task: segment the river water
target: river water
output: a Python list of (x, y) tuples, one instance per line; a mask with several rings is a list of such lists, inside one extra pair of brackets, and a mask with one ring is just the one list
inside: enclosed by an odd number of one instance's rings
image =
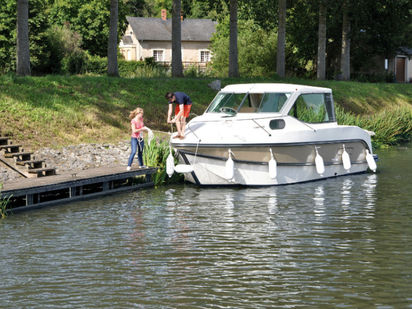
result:
[(0, 308), (317, 308), (412, 308), (412, 145), (379, 152), (379, 173), (349, 176), (302, 184), (260, 188), (199, 188), (188, 184), (140, 191), (17, 214), (0, 221)]

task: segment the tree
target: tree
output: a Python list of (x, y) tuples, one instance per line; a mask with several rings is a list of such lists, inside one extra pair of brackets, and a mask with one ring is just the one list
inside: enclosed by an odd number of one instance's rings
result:
[(277, 62), (276, 67), (277, 73), (281, 78), (285, 77), (285, 57), (286, 35), (286, 0), (278, 0), (278, 18), (279, 16), (278, 25), (278, 30), (277, 53)]
[(181, 48), (181, 0), (173, 0), (172, 17), (172, 77), (182, 77), (183, 75), (182, 61)]
[(17, 52), (16, 71), (17, 75), (25, 76), (31, 74), (30, 65), (29, 35), (28, 21), (29, 1), (27, 0), (18, 0), (17, 3)]
[(110, 0), (110, 28), (109, 32), (107, 58), (108, 56), (108, 75), (111, 76), (118, 77), (119, 75), (117, 57), (117, 39), (118, 35), (117, 31), (118, 19), (118, 0)]
[(238, 7), (237, 0), (230, 0), (230, 18), (229, 33), (230, 31), (229, 40), (229, 77), (239, 77), (238, 58), (238, 53), (237, 38), (238, 34), (237, 25), (237, 11)]
[(351, 26), (349, 16), (349, 0), (343, 0), (342, 17), (343, 15), (342, 22), (342, 34), (341, 57), (340, 65), (341, 77), (342, 80), (350, 80), (350, 46), (351, 42), (350, 35), (350, 30)]
[(323, 0), (319, 0), (319, 16), (318, 39), (318, 43), (317, 66), (317, 80), (324, 80), (326, 76), (326, 15), (327, 9), (326, 4)]
[[(238, 19), (238, 56), (239, 72), (240, 76), (274, 76), (275, 68), (272, 64), (276, 62), (276, 49), (272, 47), (276, 45), (277, 32), (275, 28), (269, 31), (264, 29), (252, 20), (246, 20)], [(227, 15), (217, 26), (216, 31), (212, 38), (211, 49), (213, 53), (212, 64), (212, 72), (217, 76), (228, 76), (229, 52), (229, 31), (230, 17)]]

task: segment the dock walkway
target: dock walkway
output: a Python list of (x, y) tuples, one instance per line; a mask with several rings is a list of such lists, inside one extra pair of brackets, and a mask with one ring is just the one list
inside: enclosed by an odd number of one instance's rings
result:
[(38, 178), (28, 178), (17, 181), (4, 184), (1, 194), (2, 198), (10, 198), (9, 203), (7, 208), (12, 212), (16, 212), (58, 204), (87, 199), (124, 191), (153, 186), (152, 176), (157, 170), (157, 168), (148, 167), (144, 168), (133, 168), (127, 172), (125, 166), (115, 166), (113, 167), (103, 167), (90, 169), (72, 173)]

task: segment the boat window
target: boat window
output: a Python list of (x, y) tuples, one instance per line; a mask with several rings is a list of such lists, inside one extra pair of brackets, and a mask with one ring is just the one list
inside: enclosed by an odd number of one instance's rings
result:
[(232, 110), (235, 112), (237, 111), (245, 96), (245, 93), (237, 94), (239, 93), (218, 93), (214, 99), (209, 106), (209, 107), (206, 112), (215, 112), (220, 113), (218, 112), (223, 112), (222, 108), (226, 108), (223, 110)]
[(251, 94), (247, 94), (243, 102), (243, 103), (238, 111), (238, 113), (255, 113), (257, 110), (262, 98), (263, 94), (259, 93), (253, 93)]
[(290, 95), (289, 93), (265, 93), (262, 98), (259, 108), (259, 112), (279, 112)]
[(314, 123), (331, 122), (335, 121), (332, 98), (331, 94), (303, 94), (298, 97), (289, 113), (289, 115), (294, 117), (302, 121), (309, 123)]

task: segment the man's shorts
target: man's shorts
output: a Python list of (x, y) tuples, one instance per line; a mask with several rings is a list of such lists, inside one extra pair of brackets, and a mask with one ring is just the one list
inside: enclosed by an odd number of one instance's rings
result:
[[(184, 105), (184, 109), (183, 116), (186, 118), (188, 118), (190, 113), (191, 107), (193, 105)], [(175, 115), (177, 115), (179, 113), (180, 109), (180, 105), (178, 104), (176, 104), (175, 109)]]

